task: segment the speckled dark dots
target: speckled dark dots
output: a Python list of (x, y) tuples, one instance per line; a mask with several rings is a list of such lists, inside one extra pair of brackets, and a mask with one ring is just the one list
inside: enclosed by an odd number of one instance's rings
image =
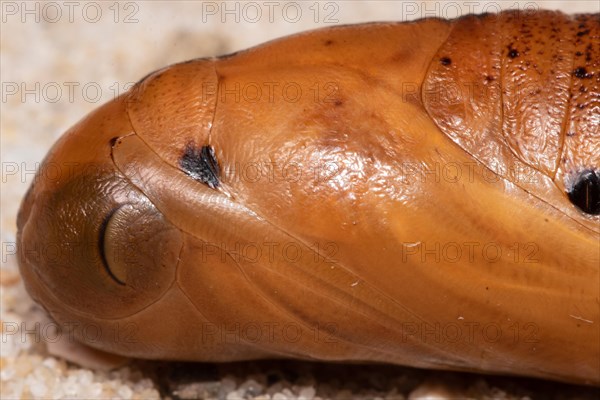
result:
[(581, 79), (588, 79), (592, 77), (592, 73), (588, 73), (587, 69), (584, 67), (578, 67), (573, 71), (573, 75)]
[(593, 45), (589, 44), (588, 45), (586, 48), (586, 62), (592, 61), (591, 60), (592, 56), (591, 55), (592, 50), (592, 46)]
[(600, 173), (595, 170), (585, 170), (577, 176), (571, 189), (567, 193), (570, 200), (576, 207), (585, 213), (593, 215), (600, 215)]
[(211, 146), (203, 146), (200, 148), (195, 146), (191, 141), (187, 145), (179, 161), (180, 167), (192, 178), (206, 184), (213, 189), (219, 186), (220, 169), (215, 156), (214, 148)]
[(443, 57), (440, 59), (440, 63), (445, 66), (448, 66), (452, 64), (452, 60), (448, 57)]
[(508, 55), (509, 57), (513, 59), (518, 57), (520, 54), (518, 50), (517, 49), (511, 48), (509, 46)]
[(579, 37), (584, 36), (590, 33), (590, 29), (586, 29), (588, 30), (578, 32), (577, 35)]

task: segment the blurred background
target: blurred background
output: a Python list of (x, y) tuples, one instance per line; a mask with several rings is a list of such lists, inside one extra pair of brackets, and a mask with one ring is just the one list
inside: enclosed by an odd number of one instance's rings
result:
[[(159, 395), (180, 398), (196, 397), (263, 398), (364, 397), (417, 398), (420, 393), (437, 393), (452, 397), (522, 398), (535, 395), (540, 386), (468, 375), (417, 371), (392, 367), (382, 369), (320, 366), (284, 363), (222, 366), (138, 363), (108, 374), (87, 370), (48, 355), (44, 345), (33, 335), (11, 330), (23, 328), (21, 322), (34, 321), (39, 311), (26, 294), (20, 281), (14, 255), (15, 220), (20, 200), (32, 180), (36, 169), (50, 147), (61, 134), (91, 110), (122, 93), (147, 73), (169, 64), (194, 58), (221, 55), (244, 49), (275, 38), (314, 28), (372, 21), (404, 21), (433, 16), (453, 18), (469, 13), (495, 12), (505, 9), (559, 9), (569, 13), (600, 12), (600, 1), (310, 1), (65, 1), (1, 1), (0, 75), (1, 87), (0, 120), (2, 172), (1, 209), (2, 264), (0, 271), (0, 318), (3, 322), (0, 365), (1, 398), (38, 397), (152, 398)], [(549, 385), (547, 391), (567, 398), (578, 390), (562, 385)], [(592, 392), (581, 389), (581, 397)]]

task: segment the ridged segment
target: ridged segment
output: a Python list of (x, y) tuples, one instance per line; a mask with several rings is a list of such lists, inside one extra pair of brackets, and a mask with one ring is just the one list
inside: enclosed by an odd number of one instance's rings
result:
[(469, 16), (458, 19), (449, 38), (440, 48), (430, 66), (423, 88), (422, 94), (427, 111), (443, 133), (487, 167), (508, 180), (594, 229), (593, 217), (584, 215), (569, 202), (567, 195), (577, 174), (583, 170), (598, 170), (600, 166), (600, 18), (598, 13), (572, 17), (555, 11), (524, 12), (520, 11), (507, 11), (497, 15)]
[(572, 67), (569, 72), (572, 82), (570, 89), (568, 109), (568, 118), (565, 125), (565, 136), (561, 159), (556, 176), (555, 183), (569, 192), (578, 173), (584, 170), (600, 170), (600, 14), (577, 16), (573, 23), (571, 33), (574, 47), (573, 51), (574, 57)]
[(497, 50), (501, 53), (502, 66), (501, 70), (502, 100), (502, 133), (513, 153), (530, 166), (550, 176), (554, 175), (560, 151), (563, 121), (565, 120), (571, 79), (569, 71), (572, 65), (573, 51), (569, 32), (572, 26), (570, 17), (558, 12), (540, 12), (533, 14), (517, 12), (503, 14), (500, 27), (504, 33), (501, 47)]

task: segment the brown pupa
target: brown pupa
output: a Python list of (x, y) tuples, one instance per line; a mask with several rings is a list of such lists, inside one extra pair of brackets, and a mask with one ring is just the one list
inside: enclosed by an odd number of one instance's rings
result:
[(103, 351), (139, 358), (221, 361), (277, 357), (324, 360), (376, 361), (421, 367), (522, 375), (600, 385), (600, 228), (600, 15), (510, 11), (495, 15), (472, 15), (454, 20), (428, 19), (407, 23), (380, 23), (322, 29), (282, 39), (233, 55), (176, 64), (146, 76), (127, 93), (101, 107), (68, 131), (51, 150), (43, 164), (61, 167), (58, 179), (39, 177), (24, 198), (18, 218), (19, 264), (29, 293), (61, 324), (70, 325), (76, 338)]

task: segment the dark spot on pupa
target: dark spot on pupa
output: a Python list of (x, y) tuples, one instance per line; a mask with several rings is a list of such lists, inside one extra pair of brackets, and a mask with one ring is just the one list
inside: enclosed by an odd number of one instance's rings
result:
[(335, 106), (339, 106), (343, 105), (343, 102), (340, 100), (336, 100), (334, 103)]
[(591, 29), (586, 29), (588, 30), (581, 31), (577, 33), (578, 38), (579, 37), (589, 34), (590, 30)]
[(333, 44), (334, 43), (333, 40), (329, 40), (331, 39), (327, 40), (324, 43), (325, 46), (329, 46)]
[(580, 51), (578, 51), (575, 53), (577, 57), (581, 56), (584, 54)]
[(584, 67), (577, 67), (573, 72), (574, 75), (578, 78), (582, 79), (591, 78), (592, 76), (592, 74), (587, 72), (587, 69)]
[(509, 57), (514, 59), (515, 58), (519, 56), (520, 54), (517, 49), (509, 48), (508, 55)]
[(485, 78), (486, 81), (490, 82), (495, 80), (496, 78), (490, 75), (487, 75)]
[(179, 161), (180, 167), (190, 176), (194, 179), (206, 184), (213, 189), (219, 186), (220, 169), (215, 156), (214, 148), (211, 146), (205, 146), (199, 147), (195, 146), (193, 142), (189, 142), (186, 147), (182, 156)]
[(600, 214), (600, 172), (593, 170), (583, 170), (576, 178), (571, 188), (567, 193), (571, 203), (586, 214), (596, 215)]
[(114, 147), (117, 142), (120, 138), (121, 137), (114, 137), (110, 139), (109, 143), (111, 147)]
[(440, 59), (440, 63), (445, 66), (448, 66), (452, 64), (452, 60), (448, 57), (443, 57)]

